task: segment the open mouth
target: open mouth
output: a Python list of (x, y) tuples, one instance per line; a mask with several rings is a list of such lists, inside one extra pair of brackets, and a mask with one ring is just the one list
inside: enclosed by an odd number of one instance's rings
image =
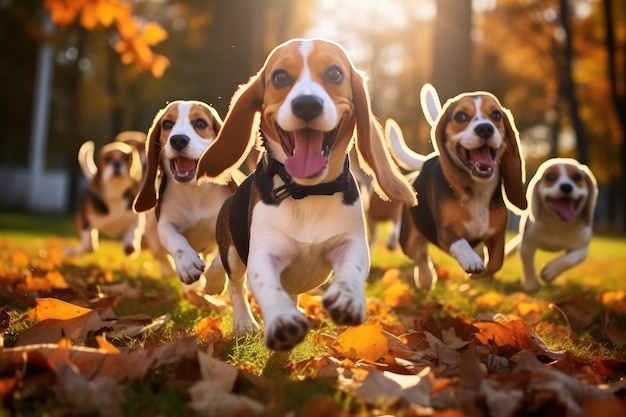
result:
[(311, 178), (317, 176), (327, 165), (330, 152), (337, 137), (338, 127), (328, 132), (324, 132), (308, 128), (290, 132), (285, 131), (276, 125), (280, 138), (283, 149), (287, 156), (285, 163), (285, 167), (290, 176), (297, 178)]
[(198, 160), (179, 156), (170, 160), (170, 168), (172, 173), (175, 180), (183, 183), (188, 182), (195, 178)]
[(578, 207), (580, 203), (581, 199), (574, 199), (569, 197), (565, 197), (555, 198), (547, 197), (546, 199), (547, 207), (555, 213), (564, 221), (573, 221), (576, 219)]
[(457, 149), (457, 154), (462, 162), (472, 174), (473, 176), (486, 179), (492, 177), (495, 171), (496, 163), (495, 158), (496, 154), (496, 150), (487, 145), (485, 145), (477, 149), (469, 150), (460, 146)]

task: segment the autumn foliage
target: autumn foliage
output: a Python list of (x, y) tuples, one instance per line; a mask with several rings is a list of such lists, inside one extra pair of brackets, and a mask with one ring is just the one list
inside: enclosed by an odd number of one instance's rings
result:
[[(309, 343), (318, 349), (296, 360), (274, 352), (267, 362), (284, 361), (277, 371), (266, 373), (257, 368), (262, 359), (253, 355), (249, 362), (238, 362), (232, 355), (233, 348), (251, 349), (251, 345), (233, 336), (227, 323), (231, 308), (228, 297), (192, 294), (173, 299), (170, 291), (144, 287), (156, 278), (145, 275), (144, 267), (151, 259), (111, 261), (110, 254), (85, 260), (64, 257), (62, 240), (54, 239), (24, 247), (0, 238), (0, 299), (7, 305), (0, 308), (0, 397), (8, 413), (16, 411), (16, 402), (53, 398), (62, 414), (118, 416), (125, 415), (124, 400), (130, 386), (147, 381), (155, 392), (166, 389), (179, 393), (184, 409), (202, 416), (379, 416), (383, 415), (452, 417), (487, 416), (625, 416), (626, 363), (617, 358), (580, 356), (566, 350), (550, 348), (541, 335), (556, 335), (564, 341), (581, 342), (571, 328), (541, 320), (536, 314), (551, 309), (546, 301), (520, 293), (485, 292), (469, 296), (485, 311), (494, 311), (510, 300), (515, 306), (509, 313), (468, 315), (454, 314), (445, 299), (424, 302), (399, 269), (389, 268), (380, 279), (380, 295), (368, 297), (368, 321), (359, 327), (335, 327), (325, 314), (319, 293), (306, 294), (299, 303), (313, 327)], [(554, 305), (578, 327), (577, 321), (625, 311), (626, 295), (621, 291), (603, 291), (590, 300), (573, 297)], [(604, 330), (615, 348), (626, 345), (620, 325), (608, 321)], [(192, 326), (178, 326), (179, 305), (201, 312)], [(294, 403), (289, 397), (294, 389), (307, 390), (315, 385), (327, 388), (307, 394), (304, 401)], [(139, 312), (122, 315), (117, 313), (124, 302), (132, 304)], [(147, 314), (142, 309), (167, 305), (165, 314)], [(457, 283), (454, 291), (464, 291)]]
[(156, 22), (143, 23), (133, 15), (132, 3), (121, 0), (45, 0), (45, 6), (49, 11), (53, 22), (62, 28), (76, 23), (88, 30), (92, 30), (98, 26), (115, 28), (119, 38), (113, 48), (120, 54), (122, 62), (129, 64), (133, 63), (139, 71), (150, 71), (156, 77), (161, 77), (169, 65), (169, 60), (164, 56), (154, 52), (151, 48), (167, 38), (167, 32)]

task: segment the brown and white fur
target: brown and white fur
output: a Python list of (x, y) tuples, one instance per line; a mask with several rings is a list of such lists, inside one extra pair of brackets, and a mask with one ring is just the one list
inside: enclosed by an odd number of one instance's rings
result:
[(142, 174), (141, 162), (138, 152), (130, 145), (118, 142), (112, 142), (102, 147), (98, 152), (97, 163), (94, 159), (95, 144), (91, 141), (86, 141), (79, 150), (78, 159), (80, 167), (88, 181), (88, 187), (79, 197), (78, 203), (74, 218), (75, 225), (80, 236), (80, 247), (68, 249), (68, 255), (77, 255), (93, 252), (98, 249), (100, 232), (110, 237), (123, 236), (123, 245), (125, 253), (137, 255), (140, 251), (141, 237), (143, 230), (143, 219), (132, 211), (132, 202), (139, 188)]
[[(495, 96), (485, 91), (462, 94), (447, 101), (434, 123), (430, 133), (436, 151), (427, 157), (419, 155), (413, 160), (408, 160), (392, 145), (392, 152), (397, 160), (421, 170), (413, 183), (421, 202), (417, 207), (403, 207), (399, 240), (404, 253), (414, 261), (416, 266), (414, 271), (416, 284), (425, 291), (431, 290), (436, 283), (437, 275), (428, 253), (428, 244), (432, 243), (456, 259), (465, 272), (472, 277), (492, 275), (501, 268), (504, 256), (505, 234), (508, 218), (507, 206), (503, 197), (503, 189), (511, 208), (525, 209), (527, 205), (524, 189), (525, 168), (520, 149), (518, 133), (509, 110), (503, 108)], [(485, 248), (488, 256), (487, 264), (483, 259)]]
[(135, 212), (146, 212), (154, 209), (158, 239), (151, 239), (147, 242), (151, 252), (161, 259), (163, 247), (173, 260), (177, 276), (185, 284), (192, 284), (204, 276), (207, 281), (207, 292), (221, 292), (224, 288), (226, 276), (217, 253), (215, 230), (217, 215), (222, 204), (237, 188), (233, 179), (223, 184), (208, 183), (199, 185), (196, 180), (197, 163), (202, 154), (214, 141), (222, 125), (222, 121), (215, 109), (200, 101), (172, 101), (157, 113), (148, 134), (146, 176), (133, 205)]
[(586, 258), (592, 234), (593, 219), (598, 192), (596, 179), (588, 167), (571, 158), (554, 158), (546, 161), (540, 165), (537, 172), (530, 181), (527, 192), (527, 198), (530, 204), (521, 217), (518, 235), (506, 244), (506, 254), (509, 255), (519, 248), (523, 270), (522, 286), (526, 292), (536, 292), (540, 286), (534, 264), (535, 253), (538, 249), (555, 252), (564, 252), (545, 265), (540, 272), (541, 279), (546, 282), (551, 282), (566, 270), (580, 263)]
[(128, 130), (119, 133), (113, 140), (117, 142), (122, 142), (130, 145), (134, 147), (138, 151), (141, 161), (143, 169), (145, 168), (146, 160), (146, 144), (147, 136), (145, 132)]
[[(225, 203), (218, 219), (218, 238), (220, 253), (229, 276), (229, 285), (234, 311), (234, 330), (239, 333), (258, 328), (245, 297), (245, 279), (246, 267), (250, 288), (260, 307), (265, 329), (265, 343), (270, 349), (283, 350), (292, 348), (306, 336), (309, 326), (306, 318), (297, 308), (297, 295), (323, 285), (334, 273), (334, 278), (323, 297), (323, 305), (336, 323), (356, 326), (365, 320), (364, 284), (369, 272), (370, 262), (361, 198), (354, 177), (349, 170), (348, 157), (356, 128), (356, 146), (361, 164), (374, 178), (375, 186), (385, 197), (416, 205), (416, 195), (390, 158), (381, 134), (381, 129), (371, 113), (364, 77), (355, 68), (341, 47), (334, 43), (319, 39), (295, 39), (278, 46), (270, 53), (262, 69), (235, 93), (222, 129), (215, 142), (204, 154), (199, 162), (198, 177), (218, 177), (245, 158), (253, 145), (250, 132), (257, 129), (253, 122), (256, 114), (260, 113), (260, 132), (265, 150), (255, 170), (241, 185), (234, 197)], [(329, 195), (319, 195), (320, 188)]]

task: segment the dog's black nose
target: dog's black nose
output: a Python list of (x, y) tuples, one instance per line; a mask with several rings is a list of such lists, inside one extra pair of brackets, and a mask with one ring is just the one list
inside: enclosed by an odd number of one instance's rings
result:
[(494, 132), (494, 128), (492, 124), (488, 123), (481, 123), (474, 128), (474, 132), (481, 138), (483, 139), (487, 139), (493, 136)]
[(179, 151), (186, 147), (188, 144), (190, 140), (188, 136), (180, 134), (176, 135), (173, 135), (170, 139), (170, 144), (175, 150)]
[(568, 183), (564, 183), (560, 184), (559, 188), (563, 193), (568, 194), (572, 192), (573, 191), (573, 187), (572, 184)]
[(299, 118), (304, 120), (309, 121), (315, 118), (321, 114), (323, 110), (323, 102), (321, 98), (313, 95), (301, 95), (292, 100), (291, 105), (293, 113)]

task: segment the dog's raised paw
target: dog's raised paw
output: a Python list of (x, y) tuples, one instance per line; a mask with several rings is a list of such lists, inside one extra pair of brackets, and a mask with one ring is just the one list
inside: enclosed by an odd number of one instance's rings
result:
[(181, 281), (186, 284), (191, 284), (199, 279), (205, 268), (205, 264), (199, 256), (194, 253), (195, 256), (186, 256), (183, 252), (178, 252), (175, 258), (175, 262), (178, 276)]
[(273, 322), (265, 322), (265, 343), (267, 347), (273, 350), (288, 350), (294, 347), (304, 339), (309, 329), (309, 324), (306, 318), (298, 312), (297, 314), (287, 315), (278, 318)]
[(333, 291), (333, 288), (330, 288), (323, 298), (323, 306), (330, 315), (333, 321), (340, 325), (359, 325), (363, 323), (365, 319), (365, 301), (361, 294), (355, 294), (349, 289), (339, 287), (339, 291)]

